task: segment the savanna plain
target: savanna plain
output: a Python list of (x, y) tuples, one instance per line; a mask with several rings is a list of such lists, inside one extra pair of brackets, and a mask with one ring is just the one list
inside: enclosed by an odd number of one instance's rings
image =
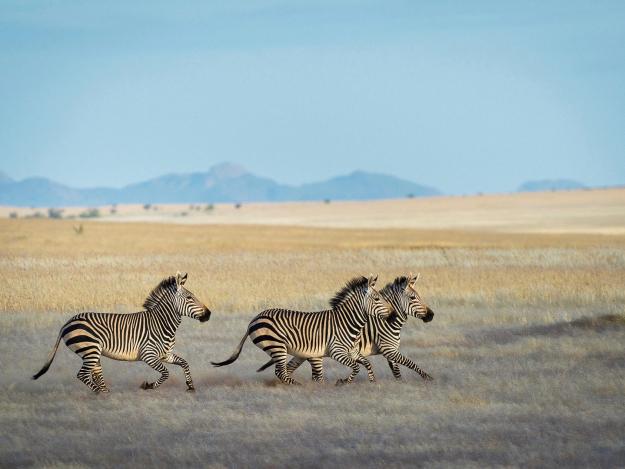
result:
[[(473, 467), (510, 466), (616, 467), (625, 465), (625, 190), (551, 194), (352, 203), (308, 205), (301, 211), (286, 203), (270, 206), (271, 217), (263, 220), (263, 206), (232, 210), (216, 206), (214, 214), (181, 223), (171, 214), (161, 219), (115, 218), (90, 221), (64, 220), (0, 219), (0, 466), (91, 467), (155, 466), (256, 467), (384, 466)], [(416, 289), (436, 314), (429, 324), (410, 317), (402, 332), (401, 351), (434, 377), (430, 383), (403, 367), (403, 381), (395, 381), (383, 357), (371, 357), (378, 382), (369, 384), (363, 369), (353, 384), (336, 388), (334, 382), (350, 370), (325, 359), (327, 383), (311, 383), (309, 365), (303, 365), (294, 375), (303, 385), (294, 388), (280, 384), (271, 369), (255, 373), (268, 357), (248, 341), (235, 364), (217, 369), (209, 364), (229, 357), (253, 315), (272, 305), (309, 310), (325, 309), (332, 294), (353, 276), (379, 273), (381, 286), (410, 271), (422, 273)], [(188, 272), (187, 286), (214, 312), (209, 322), (201, 323), (186, 318), (178, 332), (176, 351), (189, 362), (197, 391), (187, 393), (181, 368), (170, 366), (171, 378), (157, 391), (143, 391), (138, 385), (157, 376), (146, 364), (103, 360), (104, 377), (113, 392), (96, 396), (75, 378), (81, 361), (62, 344), (49, 371), (36, 382), (30, 378), (44, 363), (62, 325), (72, 314), (87, 310), (118, 312), (139, 311), (146, 295), (163, 278), (179, 270)], [(376, 227), (377, 213), (396, 213)], [(470, 205), (472, 223), (459, 223)], [(356, 213), (354, 226), (350, 227), (350, 213)]]

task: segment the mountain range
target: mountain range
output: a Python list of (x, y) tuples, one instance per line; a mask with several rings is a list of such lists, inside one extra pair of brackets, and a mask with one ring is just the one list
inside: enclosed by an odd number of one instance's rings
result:
[(296, 186), (281, 184), (271, 179), (254, 175), (241, 166), (229, 163), (223, 163), (212, 167), (208, 171), (185, 174), (171, 174), (118, 188), (95, 188), (81, 189), (69, 187), (45, 178), (35, 177), (17, 181), (0, 172), (0, 205), (48, 207), (75, 206), (92, 206), (128, 203), (202, 203), (227, 202), (329, 200), (359, 200), (429, 196), (441, 194), (437, 189), (388, 175), (358, 171), (319, 182)]
[(534, 180), (525, 182), (518, 188), (517, 192), (534, 192), (549, 191), (572, 190), (584, 189), (587, 187), (578, 181), (567, 179), (547, 179), (543, 180)]

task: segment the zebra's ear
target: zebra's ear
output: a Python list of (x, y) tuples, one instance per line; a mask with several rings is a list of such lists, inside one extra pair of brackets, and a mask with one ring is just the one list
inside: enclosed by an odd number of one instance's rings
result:
[(373, 274), (371, 274), (368, 279), (368, 287), (374, 287), (377, 281), (378, 277), (378, 275), (373, 276)]
[(186, 272), (182, 272), (178, 271), (176, 275), (176, 282), (177, 286), (182, 286), (186, 282), (188, 275)]
[(406, 278), (408, 278), (407, 287), (408, 288), (414, 288), (415, 285), (420, 275), (421, 274), (413, 275), (411, 271)]

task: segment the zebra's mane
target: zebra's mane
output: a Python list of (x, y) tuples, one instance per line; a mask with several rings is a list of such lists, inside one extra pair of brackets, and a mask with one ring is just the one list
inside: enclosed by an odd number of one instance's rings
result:
[(405, 289), (407, 285), (408, 279), (406, 276), (401, 276), (396, 278), (392, 283), (389, 283), (379, 292), (383, 295), (389, 295), (398, 290)]
[(332, 308), (336, 308), (338, 306), (347, 298), (349, 294), (363, 287), (367, 287), (368, 283), (368, 279), (363, 276), (359, 277), (356, 277), (347, 282), (345, 286), (341, 290), (336, 293), (329, 303)]
[(176, 285), (176, 279), (173, 275), (162, 280), (149, 294), (146, 298), (142, 306), (148, 310), (152, 310), (156, 306), (159, 304), (163, 297), (165, 292), (172, 287)]

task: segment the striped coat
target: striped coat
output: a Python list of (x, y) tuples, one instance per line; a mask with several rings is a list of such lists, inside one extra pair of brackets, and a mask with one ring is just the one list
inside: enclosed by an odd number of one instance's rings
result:
[(275, 374), (283, 382), (289, 384), (299, 384), (290, 375), (286, 367), (286, 355), (293, 355), (302, 359), (319, 358), (328, 356), (351, 368), (353, 373), (338, 383), (350, 383), (359, 370), (359, 363), (369, 368), (370, 364), (353, 353), (355, 342), (360, 334), (369, 316), (387, 317), (391, 308), (374, 287), (377, 277), (358, 277), (350, 281), (331, 301), (331, 309), (317, 312), (306, 312), (281, 309), (271, 309), (261, 312), (249, 324), (246, 332), (232, 356), (223, 362), (212, 363), (216, 366), (224, 366), (232, 363), (237, 359), (248, 336), (255, 345), (267, 353), (271, 358), (270, 363), (276, 365)]
[(184, 359), (173, 352), (176, 332), (184, 315), (203, 322), (210, 318), (210, 310), (183, 286), (188, 276), (179, 272), (176, 277), (168, 277), (155, 287), (144, 302), (145, 311), (129, 314), (119, 314), (87, 312), (76, 315), (66, 322), (61, 329), (54, 347), (45, 366), (32, 378), (37, 379), (47, 371), (53, 360), (61, 340), (65, 342), (67, 347), (81, 357), (83, 363), (76, 377), (95, 392), (108, 392), (102, 373), (101, 356), (124, 361), (143, 361), (162, 375), (156, 382), (142, 384), (142, 389), (153, 389), (159, 387), (169, 376), (165, 363), (181, 366), (184, 371), (188, 391), (194, 388), (188, 364)]

